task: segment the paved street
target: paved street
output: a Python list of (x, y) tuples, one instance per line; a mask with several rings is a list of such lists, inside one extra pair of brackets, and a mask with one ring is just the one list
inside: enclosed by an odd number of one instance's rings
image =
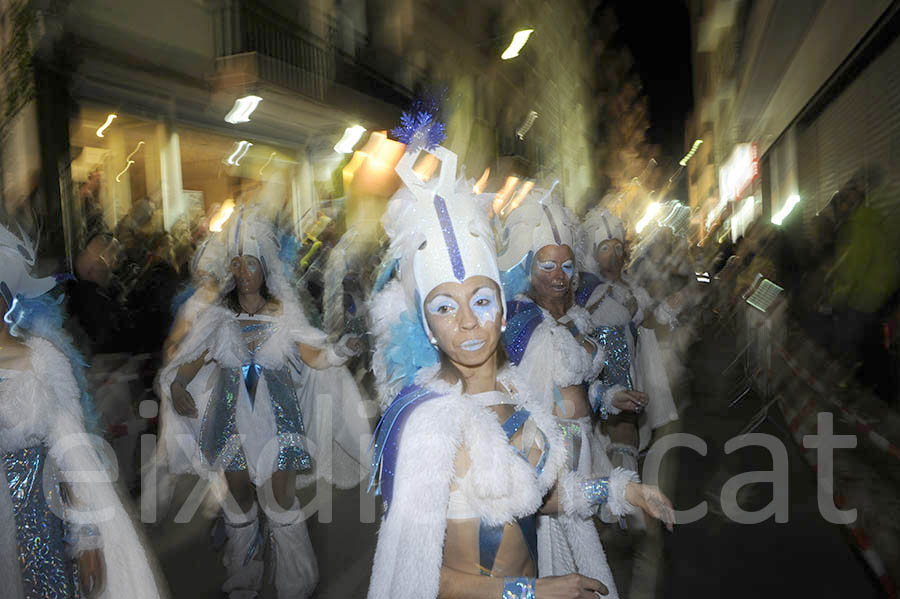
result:
[[(705, 337), (692, 349), (689, 370), (692, 374), (678, 393), (683, 419), (668, 432), (691, 432), (705, 440), (709, 449), (705, 457), (689, 449), (673, 449), (663, 463), (662, 486), (680, 510), (708, 501), (709, 515), (694, 523), (677, 527), (675, 532), (633, 536), (613, 525), (602, 528), (602, 537), (623, 598), (702, 598), (757, 599), (761, 597), (878, 598), (881, 592), (847, 539), (841, 527), (827, 523), (818, 513), (815, 476), (788, 435), (778, 410), (770, 411), (774, 420), (765, 422), (757, 431), (782, 440), (789, 459), (789, 522), (780, 525), (771, 519), (756, 525), (736, 524), (724, 516), (720, 504), (721, 487), (732, 477), (743, 472), (772, 470), (770, 453), (762, 447), (745, 447), (725, 456), (724, 444), (739, 433), (762, 404), (753, 394), (733, 409), (727, 407), (735, 376), (720, 376), (734, 354), (727, 339)], [(364, 598), (374, 552), (377, 524), (360, 524), (359, 489), (334, 492), (333, 522), (324, 525), (313, 515), (308, 525), (319, 562), (321, 578), (317, 598)], [(161, 559), (174, 597), (217, 597), (224, 572), (210, 545), (211, 514), (199, 514), (190, 524), (175, 524), (170, 520), (150, 533)], [(771, 484), (746, 485), (738, 496), (739, 505), (746, 510), (760, 510), (772, 500)], [(632, 555), (637, 549), (642, 555), (638, 562), (639, 580), (632, 580)], [(178, 488), (176, 506), (189, 490), (189, 479)], [(267, 587), (265, 597), (275, 597), (271, 588)], [(364, 512), (371, 513), (371, 505), (363, 505)]]

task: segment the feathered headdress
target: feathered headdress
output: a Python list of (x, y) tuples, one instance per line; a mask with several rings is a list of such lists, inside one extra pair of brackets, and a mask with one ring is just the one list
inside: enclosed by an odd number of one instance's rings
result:
[[(408, 150), (395, 168), (405, 186), (391, 199), (382, 222), (390, 240), (390, 246), (375, 288), (376, 294), (370, 302), (371, 329), (376, 338), (376, 350), (373, 365), (379, 384), (380, 399), (389, 402), (399, 389), (413, 381), (418, 370), (437, 364), (438, 352), (428, 341), (429, 334), (422, 311), (423, 303), (432, 289), (445, 282), (462, 282), (473, 276), (485, 276), (500, 284), (493, 234), (488, 217), (489, 198), (472, 192), (474, 182), (456, 178), (457, 156), (441, 146), (428, 150), (421, 147)], [(412, 168), (422, 151), (428, 151), (441, 161), (440, 175), (426, 182), (421, 181)], [(388, 282), (393, 274), (396, 280)]]
[(608, 210), (598, 206), (589, 211), (584, 217), (581, 228), (580, 235), (584, 258), (583, 268), (591, 272), (597, 272), (595, 254), (598, 246), (609, 239), (616, 239), (624, 244), (626, 239), (626, 229), (622, 221)]
[(533, 189), (518, 207), (514, 209), (508, 217), (500, 234), (500, 242), (502, 250), (499, 257), (499, 263), (503, 273), (506, 296), (513, 296), (528, 289), (532, 259), (537, 252), (544, 247), (551, 245), (568, 246), (576, 256), (576, 261), (580, 262), (577, 240), (577, 222), (572, 212), (553, 197), (553, 192), (558, 182), (554, 182), (550, 189)]

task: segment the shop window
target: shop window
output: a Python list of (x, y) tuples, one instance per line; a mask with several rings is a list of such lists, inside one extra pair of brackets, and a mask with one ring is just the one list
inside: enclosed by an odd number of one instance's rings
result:
[(193, 251), (211, 230), (224, 226), (224, 218), (231, 210), (249, 206), (261, 210), (284, 230), (299, 231), (301, 217), (310, 210), (311, 193), (304, 193), (301, 168), (296, 151), (250, 140), (181, 127), (100, 107), (86, 107), (70, 124), (71, 162), (69, 172), (73, 191), (66, 197), (68, 251), (73, 258), (97, 235), (113, 236), (125, 251), (139, 260), (141, 255), (152, 253), (154, 248), (144, 247), (150, 239), (165, 239), (178, 270), (184, 274)]

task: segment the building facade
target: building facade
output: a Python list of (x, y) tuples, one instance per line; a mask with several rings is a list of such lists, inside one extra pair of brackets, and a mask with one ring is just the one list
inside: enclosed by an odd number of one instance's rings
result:
[[(458, 153), (473, 178), (489, 168), (495, 189), (509, 176), (546, 183), (558, 177), (567, 202), (577, 202), (593, 184), (591, 134), (589, 40), (582, 3), (533, 0), (510, 3), (394, 0), (162, 0), (153, 4), (131, 0), (3, 0), (0, 4), (4, 90), (2, 170), (5, 212), (18, 220), (33, 212), (54, 241), (44, 251), (66, 256), (69, 268), (79, 248), (98, 230), (114, 230), (124, 217), (152, 206), (153, 227), (168, 232), (215, 213), (227, 202), (261, 201), (299, 233), (323, 211), (341, 213), (346, 200), (341, 173), (349, 157), (333, 150), (347, 126), (360, 125), (369, 132), (390, 130), (413, 98), (427, 91), (443, 90), (450, 149)], [(503, 62), (498, 56), (516, 30), (535, 28), (534, 38), (518, 58)], [(246, 122), (226, 122), (238, 98), (262, 98)]]
[(741, 236), (751, 221), (762, 217), (777, 224), (799, 219), (798, 235), (815, 245), (816, 218), (828, 209), (834, 194), (850, 185), (860, 185), (869, 203), (891, 217), (898, 212), (900, 173), (898, 154), (900, 90), (896, 73), (900, 52), (897, 1), (873, 0), (853, 3), (823, 0), (774, 1), (720, 0), (691, 0), (690, 5), (694, 54), (694, 90), (697, 106), (687, 123), (685, 144), (688, 149), (696, 138), (705, 141), (688, 166), (689, 193), (696, 241)]

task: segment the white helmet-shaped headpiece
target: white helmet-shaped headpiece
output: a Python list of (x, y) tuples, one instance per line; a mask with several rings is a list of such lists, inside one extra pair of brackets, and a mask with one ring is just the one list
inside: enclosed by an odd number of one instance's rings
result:
[[(391, 251), (398, 260), (398, 275), (409, 299), (419, 311), (428, 295), (436, 286), (449, 282), (460, 283), (473, 276), (485, 276), (500, 285), (500, 278), (492, 230), (487, 216), (488, 196), (474, 194), (471, 184), (463, 179), (456, 180), (457, 155), (442, 146), (437, 146), (432, 149), (420, 148), (407, 152), (396, 166), (396, 171), (405, 185), (392, 199), (383, 220), (383, 225), (391, 240)], [(441, 161), (440, 175), (424, 183), (412, 169), (422, 151), (430, 153)]]
[(502, 270), (507, 270), (518, 264), (529, 255), (533, 256), (542, 248), (550, 245), (567, 246), (575, 253), (578, 227), (571, 211), (553, 198), (553, 191), (558, 182), (554, 182), (549, 190), (532, 190), (522, 203), (512, 211), (506, 221), (502, 235), (503, 249), (499, 259)]

